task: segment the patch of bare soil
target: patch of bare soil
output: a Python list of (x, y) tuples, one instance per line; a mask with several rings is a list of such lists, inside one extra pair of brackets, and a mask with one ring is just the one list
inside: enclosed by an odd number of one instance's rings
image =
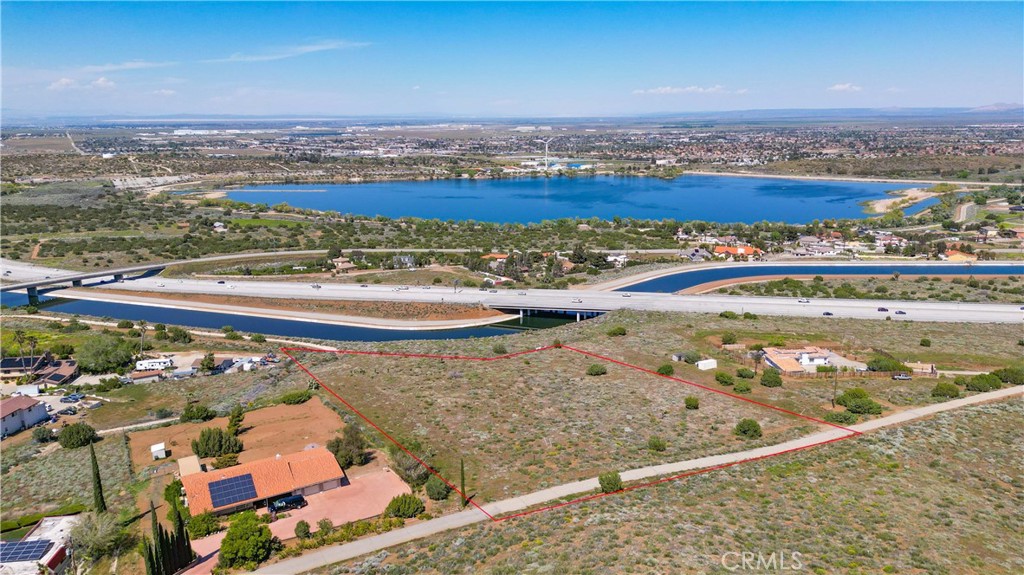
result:
[(488, 318), (502, 315), (500, 311), (468, 305), (415, 302), (390, 302), (256, 298), (252, 297), (199, 294), (171, 294), (122, 290), (103, 290), (109, 293), (158, 299), (250, 307), (265, 309), (306, 311), (391, 319), (422, 320), (472, 320)]

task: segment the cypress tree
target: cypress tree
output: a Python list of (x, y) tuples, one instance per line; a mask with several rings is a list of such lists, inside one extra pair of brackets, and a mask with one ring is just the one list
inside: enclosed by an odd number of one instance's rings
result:
[(148, 538), (144, 536), (142, 542), (142, 549), (145, 565), (146, 575), (158, 575), (155, 568), (152, 553), (152, 549)]
[(92, 472), (93, 493), (94, 503), (94, 508), (97, 514), (106, 512), (107, 508), (104, 497), (99, 467), (94, 448), (92, 443), (89, 443)]
[(155, 575), (166, 575), (164, 558), (162, 552), (162, 543), (161, 530), (156, 517), (155, 507), (152, 501), (150, 501), (150, 511), (153, 542), (152, 547), (152, 556), (154, 567)]
[(465, 477), (465, 471), (464, 460), (460, 458), (460, 483), (462, 499), (462, 506), (465, 507), (468, 503), (468, 499), (466, 494)]
[(180, 561), (179, 568), (191, 563), (195, 555), (187, 532), (184, 520), (180, 520), (176, 527), (176, 538), (181, 551), (180, 556)]

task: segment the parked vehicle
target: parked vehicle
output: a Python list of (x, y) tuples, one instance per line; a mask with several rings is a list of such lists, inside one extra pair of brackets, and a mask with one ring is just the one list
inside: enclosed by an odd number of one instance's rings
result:
[(280, 512), (292, 509), (299, 509), (308, 505), (308, 503), (302, 495), (293, 495), (273, 501), (269, 506), (270, 511)]
[(891, 376), (893, 380), (906, 381), (912, 380), (912, 376), (908, 374), (902, 373)]

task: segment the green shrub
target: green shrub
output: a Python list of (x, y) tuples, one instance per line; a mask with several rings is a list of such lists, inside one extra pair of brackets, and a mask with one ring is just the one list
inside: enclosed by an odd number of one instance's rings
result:
[(368, 444), (362, 433), (361, 428), (356, 425), (347, 425), (343, 430), (341, 437), (336, 437), (326, 442), (326, 448), (334, 454), (341, 468), (346, 469), (368, 463), (370, 454), (366, 451)]
[(58, 435), (58, 441), (63, 448), (70, 449), (74, 449), (88, 445), (98, 438), (96, 430), (87, 424), (79, 422), (69, 425), (61, 430)]
[(238, 465), (238, 453), (227, 453), (217, 457), (213, 463), (214, 469), (223, 469), (237, 465)]
[(647, 446), (650, 451), (658, 452), (662, 452), (666, 451), (667, 447), (667, 443), (663, 438), (656, 436), (651, 436), (648, 440)]
[(219, 457), (226, 454), (232, 454), (241, 452), (243, 448), (242, 442), (236, 437), (221, 428), (206, 428), (201, 430), (199, 438), (191, 442), (191, 447), (194, 454), (201, 458), (212, 457)]
[(825, 415), (824, 420), (831, 423), (842, 425), (849, 425), (855, 423), (858, 418), (857, 414), (852, 413), (848, 411), (844, 411), (840, 412), (830, 412)]
[(297, 538), (302, 539), (309, 539), (311, 535), (310, 526), (308, 522), (304, 520), (301, 520), (296, 524), (294, 532)]
[(447, 499), (452, 490), (450, 486), (439, 477), (432, 474), (425, 484), (425, 490), (427, 495), (431, 500), (440, 501)]
[(745, 439), (756, 439), (762, 437), (763, 433), (760, 424), (753, 419), (745, 418), (740, 421), (734, 428), (734, 434)]
[(920, 341), (920, 346), (925, 347), (931, 347), (932, 341), (928, 338), (922, 338)]
[(740, 317), (736, 312), (728, 311), (724, 311), (719, 314), (719, 317), (727, 319), (736, 319)]
[(730, 386), (734, 384), (734, 378), (730, 374), (723, 372), (715, 372), (715, 378), (716, 382), (724, 386)]
[(241, 568), (247, 571), (252, 571), (258, 565), (270, 557), (274, 550), (275, 545), (273, 537), (268, 526), (260, 521), (254, 511), (245, 511), (234, 516), (220, 547), (220, 553), (219, 566), (226, 568)]
[(749, 312), (744, 312), (742, 316), (744, 320), (745, 319), (750, 320), (755, 320), (759, 318), (756, 314)]
[(736, 376), (743, 379), (753, 379), (756, 375), (754, 371), (748, 368), (745, 367), (737, 369)]
[(762, 373), (760, 384), (766, 387), (781, 387), (783, 384), (779, 371), (773, 368), (766, 368)]
[(736, 393), (741, 394), (748, 394), (752, 392), (752, 388), (749, 382), (745, 381), (739, 381), (733, 388)]
[(302, 404), (311, 399), (313, 394), (310, 390), (296, 390), (283, 394), (279, 399), (280, 402), (285, 404), (292, 405)]
[(263, 334), (257, 333), (255, 333), (250, 336), (250, 341), (257, 343), (262, 343), (266, 342), (266, 338)]
[(699, 398), (693, 396), (689, 396), (684, 399), (685, 405), (686, 410), (695, 410), (699, 409)]
[(695, 350), (691, 350), (684, 353), (683, 358), (686, 364), (696, 364), (701, 358), (701, 354)]
[(195, 516), (188, 520), (186, 527), (191, 539), (196, 539), (204, 537), (220, 531), (222, 527), (220, 519), (210, 512), (206, 512)]
[(419, 498), (411, 494), (403, 494), (393, 498), (388, 504), (384, 513), (385, 517), (413, 518), (425, 511), (425, 505)]
[(18, 522), (16, 521), (5, 520), (0, 523), (0, 532), (4, 532), (14, 530), (19, 528)]
[(623, 326), (614, 326), (606, 332), (608, 336), (615, 337), (621, 336), (625, 336), (627, 332), (626, 328)]
[(122, 329), (130, 329), (135, 327), (135, 325), (132, 321), (126, 320), (120, 320), (116, 325), (117, 328)]
[(953, 383), (947, 382), (938, 382), (932, 390), (931, 393), (932, 397), (953, 398), (959, 397), (960, 393), (959, 387)]
[(232, 331), (225, 334), (225, 339), (235, 341), (239, 341), (245, 338), (239, 333), (235, 331)]
[(737, 338), (736, 334), (731, 332), (726, 332), (728, 333), (723, 334), (721, 338), (722, 344), (727, 345), (735, 344), (737, 342)]
[(600, 474), (598, 478), (599, 480), (600, 490), (604, 493), (610, 493), (619, 491), (624, 487), (619, 473), (614, 471), (613, 471)]
[(1005, 384), (1014, 385), (1024, 385), (1024, 368), (1018, 367), (1008, 367), (991, 372), (991, 375), (995, 376)]
[(38, 443), (46, 443), (54, 441), (56, 437), (50, 428), (44, 426), (40, 427), (33, 428), (32, 439)]
[(179, 419), (182, 423), (189, 422), (202, 422), (207, 421), (216, 417), (218, 413), (204, 405), (198, 404), (189, 404), (183, 411)]
[(493, 353), (496, 355), (505, 355), (508, 353), (507, 349), (505, 345), (500, 343), (496, 343), (492, 348)]
[(867, 362), (867, 366), (870, 371), (897, 372), (907, 372), (911, 371), (905, 364), (893, 358), (887, 357), (877, 357)]
[(972, 377), (967, 381), (965, 386), (968, 391), (984, 392), (996, 390), (1002, 388), (1002, 382), (999, 377), (993, 374), (980, 374)]
[(664, 376), (674, 376), (674, 366), (669, 363), (665, 363), (667, 364), (663, 364), (657, 368), (657, 373)]
[(607, 374), (607, 368), (602, 364), (592, 364), (586, 369), (586, 374), (590, 376), (599, 376)]
[(877, 415), (882, 413), (882, 406), (873, 400), (868, 398), (856, 398), (848, 401), (846, 407), (851, 413), (858, 414), (870, 414)]

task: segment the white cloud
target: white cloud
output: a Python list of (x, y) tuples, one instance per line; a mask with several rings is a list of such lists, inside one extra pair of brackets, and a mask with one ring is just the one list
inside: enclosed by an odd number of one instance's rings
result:
[(841, 92), (858, 92), (862, 91), (862, 87), (851, 83), (837, 83), (827, 88), (828, 91)]
[(412, 87), (413, 92), (414, 91), (416, 91), (420, 90), (421, 86), (417, 85), (416, 85)]
[(61, 91), (63, 90), (77, 88), (78, 86), (77, 82), (70, 78), (61, 78), (53, 82), (48, 86), (48, 90), (55, 91)]
[(279, 48), (279, 49), (261, 54), (250, 54), (236, 53), (224, 58), (206, 60), (202, 62), (209, 63), (254, 62), (272, 61), (290, 58), (312, 53), (345, 49), (366, 47), (369, 43), (340, 40), (327, 40), (310, 44)]
[(90, 83), (90, 86), (95, 88), (102, 89), (113, 89), (116, 85), (114, 82), (105, 77), (100, 77)]
[(153, 95), (162, 96), (171, 96), (177, 93), (175, 90), (165, 89), (159, 89), (152, 92)]
[(734, 92), (735, 94), (740, 95), (747, 94), (749, 91), (749, 89), (745, 88), (741, 88), (743, 89), (739, 89)]
[(119, 63), (111, 63), (100, 65), (92, 65), (81, 67), (83, 73), (102, 73), (118, 71), (144, 69), (165, 67), (177, 65), (177, 62), (152, 62), (140, 60), (133, 60)]
[(694, 86), (680, 87), (666, 86), (647, 89), (638, 89), (633, 91), (633, 94), (642, 95), (661, 95), (684, 94), (703, 94), (724, 93), (724, 88), (720, 84), (708, 87)]

